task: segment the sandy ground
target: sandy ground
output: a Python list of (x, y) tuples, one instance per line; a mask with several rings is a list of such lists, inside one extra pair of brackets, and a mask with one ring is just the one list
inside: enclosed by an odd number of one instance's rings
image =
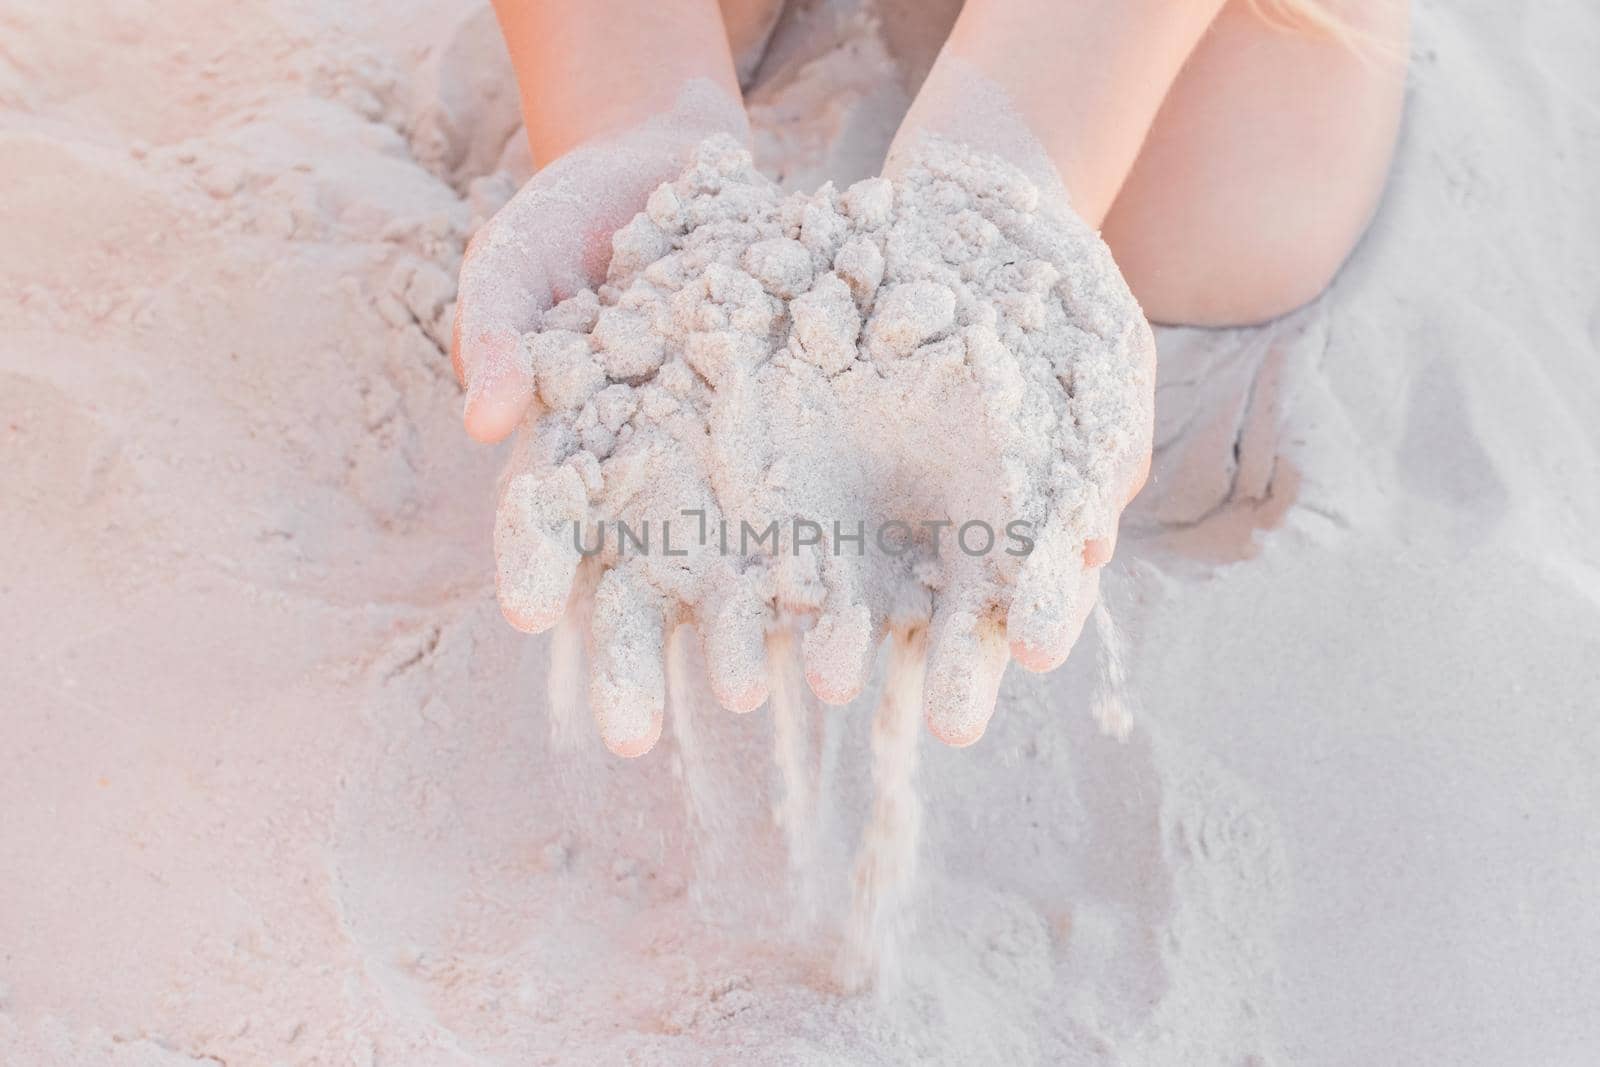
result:
[[(815, 714), (818, 849), (794, 877), (776, 829), (771, 717), (698, 710), (643, 761), (611, 759), (585, 725), (554, 731), (543, 697), (544, 646), (498, 620), (489, 547), (497, 453), (467, 443), (442, 346), (462, 241), (518, 171), (510, 86), (485, 9), (434, 3), (249, 3), (5, 0), (0, 5), (0, 850), (0, 1063), (29, 1065), (891, 1062), (1126, 1064), (1592, 1064), (1600, 1038), (1600, 197), (1600, 16), (1586, 4), (1419, 3), (1411, 91), (1395, 177), (1374, 228), (1323, 300), (1261, 330), (1163, 332), (1156, 476), (1128, 519), (1109, 598), (1130, 635), (1136, 724), (1125, 743), (1099, 734), (1088, 707), (1099, 642), (1092, 636), (1054, 677), (1009, 675), (991, 734), (970, 751), (923, 745), (924, 862), (879, 990), (846, 995), (835, 978), (851, 858), (867, 805), (867, 705)], [(873, 35), (829, 25), (766, 63), (756, 120), (794, 182), (860, 169), (904, 94)]]

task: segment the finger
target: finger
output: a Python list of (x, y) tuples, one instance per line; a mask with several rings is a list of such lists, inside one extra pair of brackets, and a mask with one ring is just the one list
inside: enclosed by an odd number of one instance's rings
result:
[(1113, 515), (1101, 525), (1105, 532), (1099, 536), (1088, 538), (1085, 542), (1081, 557), (1084, 568), (1095, 569), (1105, 566), (1114, 555), (1119, 532), (1119, 515)]
[(539, 314), (553, 302), (550, 286), (537, 252), (538, 229), (527, 190), (523, 192), (484, 225), (469, 244), (461, 270), (452, 335), (452, 361), (467, 392), (463, 419), (470, 435), (485, 442), (499, 441), (513, 430), (533, 397), (532, 368), (520, 342), (522, 334), (537, 324)]
[(944, 743), (962, 748), (979, 740), (992, 716), (1007, 658), (1006, 643), (999, 623), (949, 599), (936, 603), (929, 638), (929, 663), (924, 692), (924, 715), (931, 733)]
[(714, 696), (725, 709), (744, 714), (759, 707), (768, 699), (766, 637), (770, 615), (768, 600), (758, 571), (741, 574), (729, 573), (702, 608), (700, 625), (709, 681)]
[(534, 389), (531, 368), (518, 343), (506, 336), (485, 334), (480, 337), (479, 369), (468, 388), (463, 410), (463, 421), (469, 435), (483, 443), (497, 443), (515, 430), (532, 400)]
[(632, 758), (648, 752), (659, 738), (662, 729), (665, 700), (665, 681), (663, 663), (665, 635), (665, 605), (662, 597), (644, 582), (639, 571), (631, 562), (607, 571), (596, 591), (593, 618), (595, 649), (591, 679), (591, 700), (603, 743), (616, 755)]
[(562, 618), (580, 558), (575, 529), (587, 513), (587, 492), (579, 474), (567, 465), (545, 473), (522, 473), (510, 479), (500, 500), (494, 536), (498, 599), (506, 619), (525, 632), (543, 632)]
[(836, 706), (848, 704), (862, 691), (870, 675), (880, 629), (863, 597), (857, 573), (846, 558), (826, 557), (823, 564), (823, 581), (826, 593), (816, 624), (803, 636), (802, 650), (806, 681), (815, 695), (824, 703)]
[(1066, 659), (1082, 628), (1083, 618), (1077, 595), (1082, 576), (1090, 570), (1082, 564), (1074, 546), (1057, 525), (1051, 525), (1039, 539), (1020, 570), (1006, 617), (1006, 633), (1012, 658), (1026, 669), (1035, 672), (1052, 671)]
[[(1085, 566), (1091, 568), (1103, 567), (1115, 554), (1120, 514), (1112, 519), (1107, 535), (1089, 539), (1085, 545), (1083, 556)], [(1142, 449), (1141, 458), (1128, 482), (1120, 503), (1121, 508), (1126, 508), (1137, 496), (1147, 482), (1151, 469), (1152, 457), (1149, 449)]]
[(1087, 621), (1098, 599), (1102, 569), (1087, 568), (1067, 577), (1067, 592), (1061, 597), (1057, 621), (1046, 637), (1020, 638), (1013, 633), (1008, 615), (1008, 634), (1012, 658), (1029, 671), (1039, 673), (1051, 671), (1063, 664), (1080, 638)]

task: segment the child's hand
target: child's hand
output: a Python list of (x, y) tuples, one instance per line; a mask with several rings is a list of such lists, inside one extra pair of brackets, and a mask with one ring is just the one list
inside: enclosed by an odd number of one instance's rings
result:
[(635, 146), (613, 143), (580, 148), (542, 169), (472, 238), (461, 269), (452, 348), (454, 367), (467, 391), (464, 419), (467, 432), (482, 442), (499, 441), (518, 425), (534, 394), (533, 374), (520, 345), (522, 333), (536, 328), (544, 311), (562, 299), (603, 279), (611, 233), (641, 208), (650, 189), (681, 167), (681, 159), (668, 144)]
[(464, 415), (467, 432), (480, 441), (495, 442), (507, 436), (518, 424), (534, 395), (533, 373), (519, 342), (523, 333), (537, 328), (544, 312), (555, 303), (604, 279), (612, 233), (641, 209), (650, 190), (680, 172), (694, 144), (714, 132), (729, 132), (742, 139), (748, 135), (741, 107), (711, 90), (684, 94), (678, 108), (619, 135), (581, 145), (542, 168), (471, 240), (460, 273), (451, 358), (467, 393)]
[[(1065, 659), (1093, 603), (1119, 513), (1149, 462), (1154, 352), (1149, 329), (1100, 241), (1070, 214), (1050, 209), (1020, 172), (937, 145), (897, 187), (882, 179), (782, 200), (732, 144), (706, 144), (683, 176), (648, 199), (647, 212), (616, 232), (608, 285), (552, 308), (527, 344), (544, 408), (525, 427), (500, 508), (496, 534), (499, 595), (508, 620), (529, 632), (562, 619), (576, 578), (594, 579), (592, 701), (605, 743), (623, 756), (646, 752), (662, 730), (664, 634), (684, 619), (699, 623), (713, 692), (730, 710), (749, 711), (767, 697), (766, 632), (798, 615), (816, 619), (801, 641), (807, 679), (821, 700), (841, 704), (862, 689), (884, 629), (929, 630), (925, 713), (932, 732), (953, 745), (976, 741), (992, 713), (1001, 673), (1011, 657), (1030, 670), (1049, 670)], [(618, 522), (645, 539), (625, 548)]]

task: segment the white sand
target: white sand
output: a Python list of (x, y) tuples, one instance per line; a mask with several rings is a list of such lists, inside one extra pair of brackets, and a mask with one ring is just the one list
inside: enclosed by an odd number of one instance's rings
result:
[[(1052, 677), (1009, 674), (989, 736), (965, 752), (920, 745), (921, 851), (898, 923), (894, 990), (843, 995), (839, 976), (856, 842), (869, 815), (870, 702), (813, 712), (802, 753), (817, 815), (809, 891), (790, 885), (770, 715), (729, 716), (700, 699), (651, 756), (623, 764), (545, 701), (546, 642), (505, 628), (493, 601), (490, 535), (497, 454), (466, 443), (442, 342), (463, 237), (513, 182), (486, 176), (516, 121), (486, 15), (417, 3), (211, 5), (13, 0), (0, 11), (0, 435), (0, 620), (6, 640), (0, 750), (0, 1062), (21, 1064), (694, 1062), (874, 1062), (1587, 1064), (1599, 1046), (1600, 872), (1600, 297), (1598, 14), (1576, 0), (1537, 5), (1422, 5), (1398, 170), (1373, 230), (1324, 300), (1263, 330), (1162, 333), (1155, 478), (1127, 521), (1108, 595), (1127, 634), (1128, 740), (1102, 736), (1091, 714), (1094, 636)], [(857, 102), (816, 118), (864, 145), (871, 90), (842, 84)], [(704, 672), (691, 642), (675, 679)], [(794, 921), (807, 892), (817, 919)]]

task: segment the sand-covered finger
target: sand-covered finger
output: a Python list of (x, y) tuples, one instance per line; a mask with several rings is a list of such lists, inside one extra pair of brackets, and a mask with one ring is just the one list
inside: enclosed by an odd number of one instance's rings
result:
[(802, 649), (806, 681), (815, 695), (823, 702), (835, 706), (847, 704), (862, 691), (871, 672), (882, 620), (875, 620), (862, 592), (858, 573), (848, 558), (830, 557), (824, 562), (823, 575), (826, 595), (816, 622), (803, 638)]
[(661, 596), (646, 584), (638, 570), (630, 563), (608, 571), (597, 586), (593, 612), (594, 652), (591, 682), (591, 700), (599, 731), (606, 747), (619, 756), (636, 757), (648, 752), (660, 737), (663, 724), (666, 685), (664, 673), (665, 605)]
[(930, 731), (941, 741), (956, 748), (971, 745), (981, 737), (993, 713), (1001, 679), (1008, 658), (1003, 628), (995, 621), (964, 606), (936, 603), (928, 644), (929, 661), (924, 690), (924, 715)]
[(575, 535), (587, 512), (587, 492), (578, 473), (565, 465), (545, 474), (523, 473), (511, 479), (502, 495), (495, 528), (495, 554), (497, 566), (497, 594), (503, 613), (514, 626), (527, 632), (543, 632), (562, 618), (580, 558)]
[(717, 583), (715, 590), (703, 605), (699, 621), (711, 689), (718, 702), (729, 711), (743, 714), (759, 707), (768, 699), (766, 638), (772, 612), (759, 573), (749, 572), (741, 574), (729, 573)]

